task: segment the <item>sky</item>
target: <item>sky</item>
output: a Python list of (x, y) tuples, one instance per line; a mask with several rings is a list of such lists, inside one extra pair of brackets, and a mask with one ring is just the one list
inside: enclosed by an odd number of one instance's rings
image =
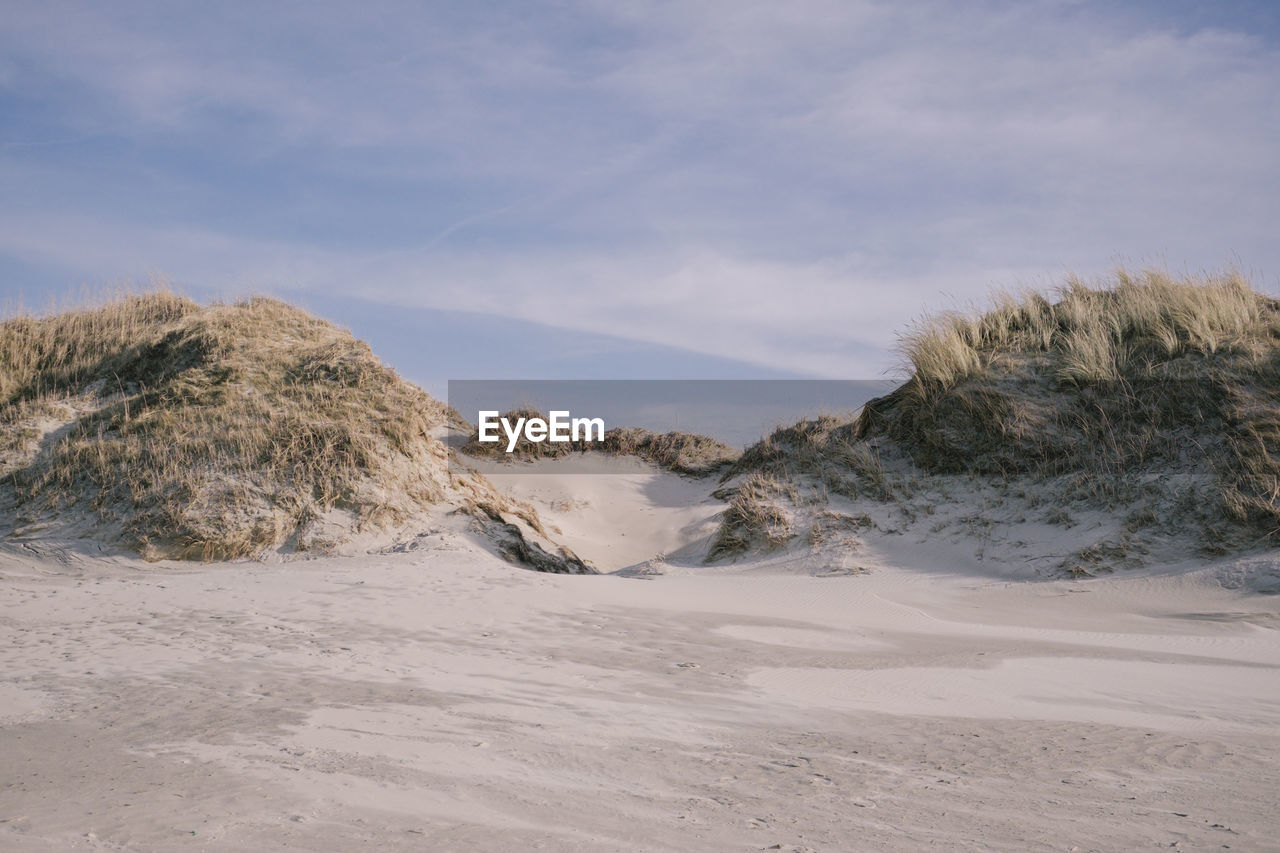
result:
[(0, 303), (34, 310), (161, 278), (201, 300), (264, 293), (299, 303), (353, 330), (428, 391), (458, 378), (875, 378), (901, 369), (896, 337), (923, 313), (980, 305), (994, 288), (1050, 288), (1068, 274), (1098, 277), (1120, 265), (1195, 274), (1237, 267), (1262, 291), (1280, 294), (1280, 12), (1272, 2), (945, 2), (906, 0), (453, 2), (79, 2), (0, 0)]

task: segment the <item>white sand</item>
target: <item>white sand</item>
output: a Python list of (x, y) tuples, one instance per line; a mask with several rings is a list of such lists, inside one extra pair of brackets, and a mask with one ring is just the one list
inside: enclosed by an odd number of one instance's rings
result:
[[(678, 572), (648, 579), (543, 575), (512, 568), (447, 529), (425, 550), (379, 557), (208, 566), (49, 559), (5, 551), (0, 566), (0, 850), (422, 850), (499, 851), (1002, 850), (1276, 849), (1280, 833), (1280, 598), (1224, 590), (1212, 580), (1230, 572), (1160, 572), (1083, 582), (1012, 583), (991, 577), (888, 565), (882, 553), (872, 574), (839, 577), (769, 574), (756, 566)], [(606, 478), (572, 487), (586, 506), (566, 507), (557, 520), (587, 556), (616, 566), (697, 543), (707, 509), (664, 475), (628, 486), (623, 526), (635, 539), (610, 550)], [(551, 503), (561, 483), (523, 483)], [(652, 500), (651, 523), (636, 501)]]
[(714, 479), (687, 478), (661, 471), (633, 457), (613, 457), (600, 454), (581, 454), (560, 459), (486, 467), (486, 476), (500, 490), (534, 505), (542, 519), (552, 525), (555, 538), (602, 571), (616, 571), (659, 557), (700, 559), (726, 505), (707, 496), (717, 483)]

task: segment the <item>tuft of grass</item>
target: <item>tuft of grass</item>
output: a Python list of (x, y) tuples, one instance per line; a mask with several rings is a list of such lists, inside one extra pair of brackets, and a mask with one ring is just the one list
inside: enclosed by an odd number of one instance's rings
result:
[(200, 310), (195, 303), (162, 289), (146, 295), (129, 295), (99, 307), (70, 311), (43, 318), (27, 315), (15, 317), (0, 323), (0, 402), (6, 408), (65, 395), (91, 382), (125, 381), (119, 377), (133, 373), (138, 381), (153, 381), (174, 367), (163, 360), (164, 352), (157, 349), (156, 331), (176, 323)]
[(680, 474), (697, 477), (708, 476), (721, 472), (733, 464), (739, 456), (739, 452), (716, 439), (704, 435), (674, 431), (663, 433), (656, 433), (646, 429), (621, 427), (607, 430), (601, 448), (603, 452), (621, 455), (631, 455)]
[(722, 476), (725, 480), (745, 474), (762, 473), (778, 481), (792, 482), (799, 476), (811, 476), (829, 492), (851, 498), (870, 497), (879, 500), (888, 500), (905, 485), (895, 482), (886, 469), (879, 450), (871, 443), (857, 439), (857, 419), (830, 415), (822, 415), (777, 430), (746, 450)]
[[(502, 460), (520, 460), (529, 461), (546, 458), (557, 458), (578, 450), (584, 442), (533, 442), (520, 435), (511, 453), (506, 452), (508, 438), (502, 430), (498, 430), (499, 442), (480, 442), (478, 428), (460, 424), (459, 427), (470, 431), (467, 442), (459, 449), (463, 454), (474, 457)], [(500, 417), (513, 424), (520, 420), (527, 420), (535, 418), (546, 420), (548, 415), (535, 409), (522, 406), (502, 413)]]
[(712, 542), (707, 559), (712, 560), (735, 556), (758, 547), (777, 548), (794, 538), (791, 519), (774, 501), (780, 495), (788, 493), (789, 486), (762, 472), (754, 472), (744, 479), (734, 490), (716, 535)]
[(1169, 361), (1187, 353), (1207, 355), (1238, 346), (1256, 352), (1266, 342), (1259, 339), (1259, 322), (1266, 311), (1265, 298), (1260, 297), (1238, 273), (1179, 280), (1154, 269), (1135, 274), (1122, 269), (1100, 287), (1091, 287), (1072, 277), (1059, 289), (1057, 303), (1033, 293), (1020, 300), (1008, 294), (999, 295), (992, 310), (978, 316), (951, 312), (924, 319), (900, 338), (900, 347), (913, 369), (911, 392), (926, 397), (953, 388), (967, 378), (998, 367), (1001, 356), (1042, 354), (1049, 371), (1061, 383), (1077, 386), (1116, 379), (1149, 364)]

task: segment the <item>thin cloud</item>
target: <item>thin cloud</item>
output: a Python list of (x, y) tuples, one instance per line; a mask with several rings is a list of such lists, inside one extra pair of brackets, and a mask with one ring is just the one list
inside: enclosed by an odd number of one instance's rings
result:
[(1233, 262), (1274, 278), (1280, 265), (1271, 226), (1280, 210), (1280, 52), (1268, 35), (1164, 19), (1111, 4), (815, 3), (570, 3), (530, 9), (521, 3), (425, 12), (415, 4), (218, 5), (176, 18), (163, 3), (15, 5), (0, 27), (0, 87), (11, 95), (0, 140), (0, 178), (9, 199), (0, 250), (55, 277), (109, 279), (156, 268), (207, 290), (239, 287), (343, 293), (355, 286), (390, 305), (482, 311), (825, 375), (875, 372), (892, 361), (893, 333), (921, 311), (1067, 270), (1096, 274), (1120, 260), (1198, 270)]

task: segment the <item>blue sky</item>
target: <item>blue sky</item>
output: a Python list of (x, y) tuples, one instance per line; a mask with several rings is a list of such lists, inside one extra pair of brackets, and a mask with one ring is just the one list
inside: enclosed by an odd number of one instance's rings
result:
[(1068, 271), (1097, 276), (1119, 263), (1194, 272), (1238, 265), (1262, 290), (1280, 292), (1280, 16), (1269, 3), (913, 2), (487, 2), (67, 3), (3, 1), (0, 37), (0, 297), (32, 307), (159, 274), (199, 298), (264, 292), (302, 303), (355, 330), (408, 375), (436, 389), (449, 377), (875, 377), (894, 365), (894, 335), (922, 312), (981, 302), (992, 287), (1048, 286)]

